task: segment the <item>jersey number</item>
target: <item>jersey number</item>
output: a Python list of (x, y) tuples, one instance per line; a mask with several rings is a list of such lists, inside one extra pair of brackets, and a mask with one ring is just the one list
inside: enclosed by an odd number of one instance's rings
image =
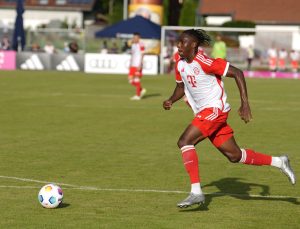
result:
[(187, 79), (189, 83), (189, 85), (190, 83), (192, 87), (197, 87), (196, 83), (197, 83), (195, 79), (195, 76), (191, 75), (187, 75)]

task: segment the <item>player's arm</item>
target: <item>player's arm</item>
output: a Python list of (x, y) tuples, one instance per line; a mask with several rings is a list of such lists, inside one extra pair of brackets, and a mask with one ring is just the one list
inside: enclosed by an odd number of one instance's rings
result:
[(179, 100), (180, 99), (184, 96), (184, 83), (182, 82), (178, 82), (177, 81), (176, 86), (173, 93), (170, 98), (164, 101), (163, 104), (163, 108), (166, 110), (170, 110), (172, 106), (172, 104)]
[(238, 111), (239, 114), (242, 120), (244, 120), (245, 123), (249, 122), (252, 118), (251, 110), (250, 107), (248, 99), (247, 88), (246, 83), (243, 72), (239, 69), (231, 65), (230, 65), (228, 69), (228, 71), (226, 75), (228, 77), (234, 78), (238, 87), (240, 94), (241, 102), (241, 106)]

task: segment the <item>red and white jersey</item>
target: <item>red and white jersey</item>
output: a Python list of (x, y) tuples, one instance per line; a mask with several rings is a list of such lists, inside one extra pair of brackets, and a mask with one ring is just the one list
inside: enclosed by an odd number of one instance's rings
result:
[(133, 43), (131, 47), (131, 57), (130, 66), (135, 67), (140, 67), (142, 63), (142, 59), (145, 48), (143, 44), (144, 43), (138, 42), (140, 43)]
[(274, 48), (270, 48), (267, 52), (268, 56), (271, 58), (277, 58), (277, 50)]
[(285, 50), (279, 50), (278, 57), (279, 55), (279, 59), (286, 59), (288, 55), (287, 51)]
[(226, 75), (229, 67), (229, 62), (223, 59), (219, 58), (215, 59), (207, 57), (200, 52), (199, 51), (191, 63), (189, 63), (184, 59), (180, 59), (176, 64), (175, 72), (176, 76), (176, 82), (178, 83), (183, 82), (185, 86), (185, 94), (195, 114), (206, 108), (213, 107), (218, 108), (224, 112), (228, 112), (230, 110), (230, 106), (227, 102), (227, 96), (224, 90), (224, 84), (221, 77)]
[(290, 59), (293, 61), (298, 61), (299, 59), (299, 53), (295, 51), (291, 51), (290, 54)]

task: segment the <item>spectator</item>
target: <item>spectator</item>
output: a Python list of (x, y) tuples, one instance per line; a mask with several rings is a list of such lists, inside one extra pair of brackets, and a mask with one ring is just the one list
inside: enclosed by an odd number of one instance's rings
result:
[(34, 52), (41, 52), (41, 49), (39, 44), (35, 43), (34, 42), (31, 46), (31, 51)]
[(53, 54), (55, 52), (55, 48), (52, 43), (48, 42), (44, 47), (44, 51), (49, 54)]
[(68, 42), (64, 42), (64, 46), (63, 50), (65, 53), (69, 53), (70, 51), (69, 45)]
[(291, 68), (293, 72), (297, 72), (298, 71), (299, 59), (299, 53), (297, 51), (293, 50), (291, 50), (289, 55), (291, 63)]
[(130, 51), (130, 47), (128, 43), (130, 43), (128, 41), (124, 41), (123, 47), (122, 48), (122, 52), (125, 53), (129, 53)]
[(251, 68), (252, 62), (254, 58), (254, 50), (252, 45), (249, 45), (248, 49), (247, 47), (247, 70), (250, 71), (251, 71)]
[(104, 39), (103, 43), (100, 53), (105, 54), (109, 53), (108, 52), (108, 48), (106, 39), (105, 41)]
[(79, 48), (77, 42), (75, 41), (71, 41), (73, 42), (69, 43), (69, 49), (71, 53), (78, 53)]
[(217, 35), (216, 38), (216, 40), (213, 46), (211, 55), (212, 55), (213, 58), (219, 58), (226, 59), (227, 53), (227, 49), (226, 45), (224, 41), (222, 41), (222, 39), (220, 35)]
[(7, 36), (4, 36), (1, 42), (0, 49), (5, 50), (10, 50), (11, 49), (10, 42)]
[(113, 42), (111, 49), (110, 47), (109, 53), (113, 53), (114, 54), (118, 53), (119, 49), (116, 42)]

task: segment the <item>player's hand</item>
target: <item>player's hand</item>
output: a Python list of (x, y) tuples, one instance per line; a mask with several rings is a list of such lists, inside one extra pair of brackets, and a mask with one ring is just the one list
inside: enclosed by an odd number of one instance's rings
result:
[(170, 110), (172, 106), (172, 101), (171, 100), (167, 100), (163, 102), (163, 108), (166, 110)]
[(252, 116), (250, 106), (248, 102), (244, 102), (244, 104), (243, 102), (240, 108), (239, 107), (238, 113), (242, 120), (244, 120), (245, 123), (247, 123), (252, 120)]

